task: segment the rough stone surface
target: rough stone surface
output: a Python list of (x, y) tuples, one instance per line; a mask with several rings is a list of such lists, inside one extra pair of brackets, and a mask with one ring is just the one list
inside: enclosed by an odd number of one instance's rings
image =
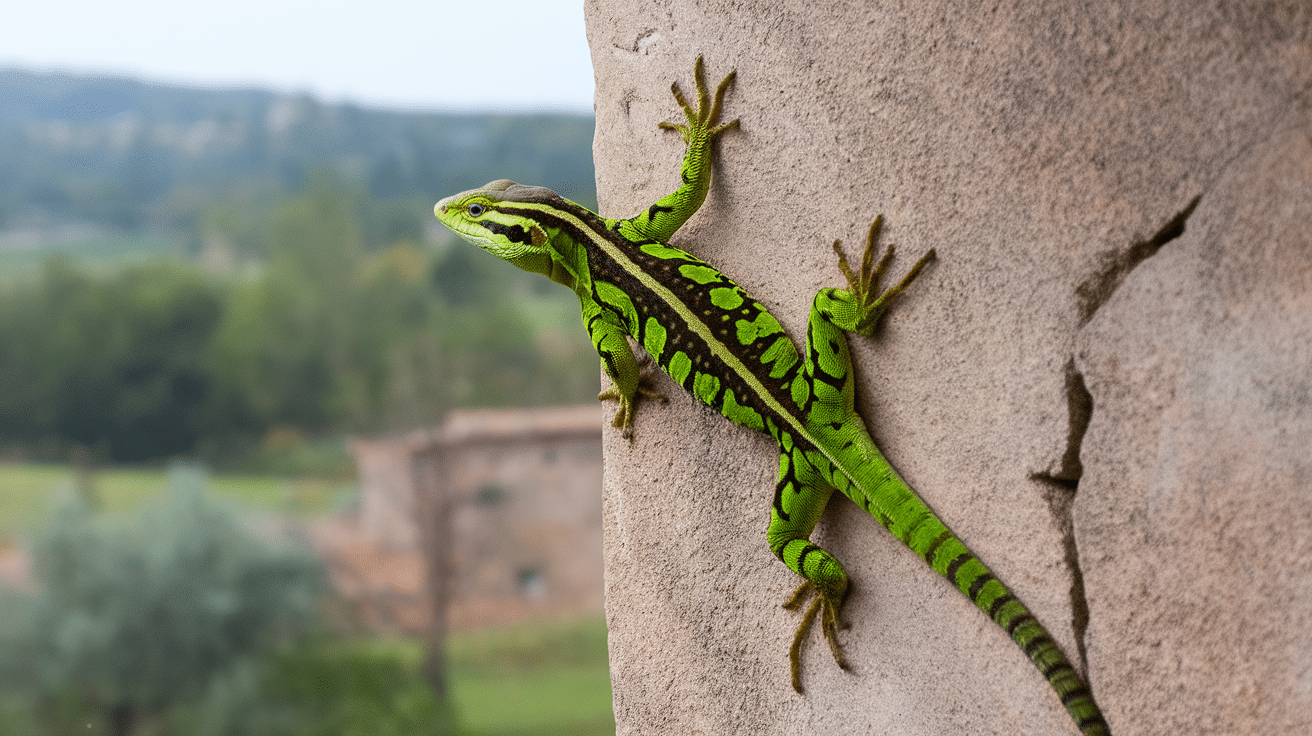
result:
[(1077, 364), (1087, 380), (1095, 408), (1083, 446), (1085, 465), (1075, 516), (1090, 607), (1089, 648), (1093, 667), (1111, 672), (1100, 692), (1111, 715), (1145, 733), (1312, 733), (1312, 364), (1312, 119), (1302, 105), (1282, 119), (1276, 131), (1237, 156), (1205, 194), (1182, 236), (1136, 270), (1080, 334)]
[[(655, 123), (679, 118), (668, 83), (690, 90), (692, 59), (704, 53), (711, 82), (737, 68), (724, 111), (743, 123), (720, 144), (712, 194), (673, 242), (714, 263), (767, 305), (796, 337), (816, 288), (842, 283), (828, 244), (839, 237), (856, 253), (871, 217), (882, 211), (899, 274), (930, 246), (940, 255), (870, 340), (853, 339), (861, 411), (885, 454), (934, 509), (1032, 608), (1078, 665), (1086, 652), (1091, 684), (1116, 734), (1297, 733), (1312, 728), (1312, 516), (1305, 499), (1312, 473), (1312, 168), (1312, 10), (1303, 2), (905, 3), (586, 0), (584, 7), (597, 81), (595, 158), (603, 214), (631, 216), (677, 185), (681, 141)], [(1045, 681), (999, 629), (868, 516), (841, 497), (832, 502), (814, 538), (843, 560), (853, 581), (842, 638), (854, 671), (841, 672), (816, 635), (803, 653), (805, 695), (790, 690), (786, 653), (798, 617), (778, 607), (797, 582), (763, 542), (778, 456), (767, 439), (730, 424), (664, 381), (671, 403), (643, 405), (632, 445), (607, 432), (605, 498), (607, 598), (616, 715), (619, 734), (1051, 734), (1076, 732)]]

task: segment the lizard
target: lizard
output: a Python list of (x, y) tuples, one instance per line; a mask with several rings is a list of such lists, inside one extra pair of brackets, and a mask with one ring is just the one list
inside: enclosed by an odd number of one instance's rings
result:
[(784, 607), (804, 610), (788, 654), (793, 688), (802, 693), (800, 651), (817, 618), (838, 667), (850, 669), (838, 642), (839, 614), (849, 587), (848, 575), (835, 557), (809, 539), (834, 490), (851, 498), (968, 598), (1008, 634), (1045, 677), (1084, 736), (1105, 736), (1110, 730), (1086, 683), (1036, 617), (948, 528), (898, 474), (876, 446), (854, 406), (855, 378), (845, 331), (871, 337), (881, 317), (937, 255), (931, 248), (895, 286), (879, 290), (893, 258), (892, 245), (876, 263), (882, 215), (872, 222), (859, 268), (850, 264), (839, 240), (832, 245), (848, 288), (823, 288), (816, 292), (808, 318), (805, 350), (800, 352), (768, 309), (713, 266), (668, 243), (673, 235), (702, 205), (710, 189), (713, 142), (740, 121), (719, 122), (724, 95), (736, 75), (731, 71), (710, 96), (700, 55), (693, 66), (697, 109), (688, 103), (676, 82), (670, 87), (686, 121), (657, 124), (680, 134), (686, 144), (679, 187), (633, 218), (609, 220), (545, 188), (500, 180), (440, 200), (434, 215), (460, 238), (526, 271), (540, 274), (577, 292), (583, 322), (612, 384), (598, 398), (619, 402), (613, 423), (631, 443), (637, 408), (643, 400), (664, 400), (635, 355), (630, 338), (680, 386), (733, 422), (774, 437), (780, 447), (780, 466), (766, 537), (772, 553), (805, 580)]

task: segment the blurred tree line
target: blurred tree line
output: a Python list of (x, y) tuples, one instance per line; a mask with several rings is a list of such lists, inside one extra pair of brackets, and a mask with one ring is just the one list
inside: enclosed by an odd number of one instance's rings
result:
[(347, 103), (328, 103), (307, 95), (255, 89), (216, 89), (173, 87), (122, 78), (31, 72), (0, 67), (0, 232), (84, 223), (130, 231), (165, 229), (191, 233), (217, 196), (236, 196), (241, 203), (272, 193), (302, 191), (322, 167), (331, 166), (379, 200), (422, 193), (431, 200), (502, 177), (547, 186), (578, 202), (596, 202), (590, 149), (595, 125), (591, 115), (452, 113), (368, 109)]
[(578, 327), (575, 298), (564, 289), (552, 289), (451, 237), (433, 248), (424, 238), (432, 203), (419, 195), (381, 199), (321, 168), (298, 194), (215, 203), (203, 212), (199, 258), (146, 262), (93, 271), (60, 256), (47, 261), (37, 275), (0, 289), (0, 447), (21, 448), (39, 457), (56, 457), (74, 445), (88, 447), (112, 461), (132, 461), (194, 453), (211, 461), (250, 456), (264, 447), (319, 436), (399, 430), (436, 422), (452, 406), (537, 405), (587, 400), (596, 393), (596, 358)]

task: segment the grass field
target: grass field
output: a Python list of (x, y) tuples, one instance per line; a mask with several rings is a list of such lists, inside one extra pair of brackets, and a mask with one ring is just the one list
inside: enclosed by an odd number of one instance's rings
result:
[(490, 677), (452, 676), (451, 695), (457, 710), (463, 734), (470, 736), (602, 736), (615, 734), (608, 667), (604, 664), (592, 667), (556, 668), (544, 667), (540, 672)]
[(474, 736), (598, 736), (615, 733), (610, 686), (605, 621), (599, 618), (560, 624), (537, 623), (472, 632), (453, 632), (448, 643), (448, 667), (452, 699), (457, 709), (463, 733)]
[[(74, 476), (70, 466), (14, 463), (0, 463), (0, 542), (10, 541), (41, 524), (58, 502), (72, 493)], [(313, 513), (331, 510), (352, 488), (338, 481), (247, 475), (218, 475), (211, 478), (211, 489), (217, 494), (259, 508), (286, 510), (298, 513)], [(93, 484), (95, 496), (102, 509), (109, 511), (128, 510), (163, 491), (167, 482), (167, 469), (106, 468), (96, 472)]]

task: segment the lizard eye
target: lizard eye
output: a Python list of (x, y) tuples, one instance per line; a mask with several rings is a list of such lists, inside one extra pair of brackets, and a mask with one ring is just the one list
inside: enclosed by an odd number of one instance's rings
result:
[(477, 203), (473, 203), (467, 206), (467, 213), (472, 217), (478, 217), (485, 213), (485, 207), (482, 205)]

